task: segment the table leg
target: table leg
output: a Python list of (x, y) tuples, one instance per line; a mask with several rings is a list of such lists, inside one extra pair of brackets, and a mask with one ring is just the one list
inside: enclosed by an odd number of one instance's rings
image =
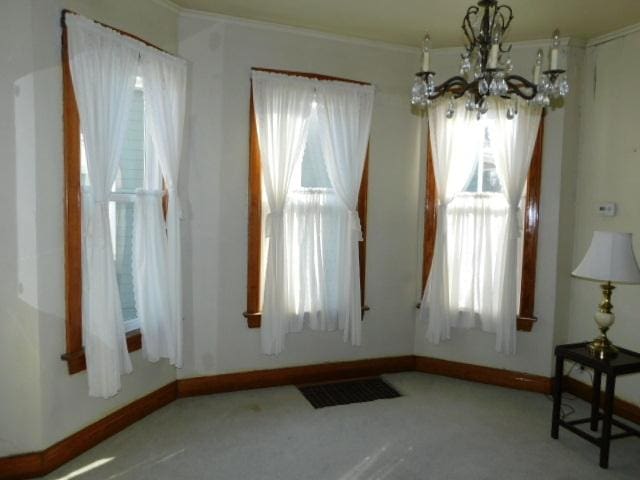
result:
[(591, 407), (591, 420), (590, 427), (592, 431), (597, 431), (598, 427), (599, 419), (598, 420), (599, 413), (601, 390), (601, 372), (597, 370), (594, 372), (593, 385)]
[(562, 393), (562, 386), (564, 370), (564, 359), (562, 355), (556, 355), (556, 365), (554, 382), (553, 399), (552, 427), (551, 432), (551, 438), (557, 439), (559, 435), (559, 428)]
[(600, 449), (600, 467), (608, 469), (611, 434), (611, 421), (613, 413), (613, 405), (615, 385), (615, 375), (607, 374), (606, 388), (605, 395), (603, 418), (603, 425)]

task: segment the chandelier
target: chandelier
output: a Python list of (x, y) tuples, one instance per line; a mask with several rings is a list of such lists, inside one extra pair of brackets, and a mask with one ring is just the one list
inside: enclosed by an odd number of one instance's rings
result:
[(498, 5), (498, 0), (479, 0), (477, 6), (469, 7), (463, 21), (462, 28), (467, 40), (466, 48), (461, 55), (460, 74), (450, 78), (437, 86), (434, 78), (436, 73), (430, 70), (430, 61), (431, 39), (428, 33), (425, 35), (422, 48), (422, 70), (416, 74), (411, 94), (411, 104), (420, 108), (426, 108), (436, 99), (445, 95), (451, 95), (447, 117), (451, 118), (454, 113), (453, 99), (466, 97), (465, 106), (467, 110), (477, 112), (478, 119), (488, 111), (489, 107), (488, 97), (500, 97), (512, 101), (506, 115), (510, 118), (517, 114), (518, 97), (542, 107), (548, 107), (553, 100), (564, 97), (568, 94), (569, 86), (565, 70), (558, 68), (560, 42), (559, 31), (555, 29), (549, 56), (549, 68), (543, 72), (544, 53), (542, 49), (538, 50), (533, 72), (533, 79), (529, 80), (512, 72), (511, 45), (505, 48), (503, 42), (514, 16), (511, 7), (504, 5)]

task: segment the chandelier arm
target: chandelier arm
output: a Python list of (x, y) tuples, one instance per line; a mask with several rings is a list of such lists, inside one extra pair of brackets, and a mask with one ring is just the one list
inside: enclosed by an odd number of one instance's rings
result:
[[(499, 17), (501, 25), (502, 35), (503, 39), (514, 17), (512, 9), (507, 5), (500, 5), (496, 10), (494, 15)], [(502, 40), (501, 40), (499, 45), (499, 49), (500, 53), (510, 53), (512, 48), (510, 44), (508, 48), (504, 48)], [(503, 10), (509, 13), (507, 19)], [(495, 23), (495, 16), (494, 21)]]
[[(493, 40), (494, 29), (496, 28), (496, 21), (499, 16), (502, 20), (502, 24), (504, 24), (504, 19), (503, 19), (501, 14), (500, 13), (500, 8), (495, 6), (494, 5), (493, 14), (490, 23), (488, 32), (489, 38), (489, 43), (490, 45)], [(486, 7), (488, 12), (489, 8), (490, 7)]]
[(513, 45), (511, 44), (510, 43), (508, 48), (504, 48), (502, 42), (499, 46), (499, 51), (502, 53), (510, 53), (512, 50)]
[[(450, 78), (441, 84), (434, 87), (434, 94), (429, 97), (432, 100), (440, 97), (447, 93), (452, 93), (454, 96), (454, 98), (458, 98), (462, 96), (470, 87), (474, 82), (470, 84), (464, 77), (460, 76), (456, 76)], [(453, 90), (458, 86), (459, 91)]]
[(506, 82), (511, 82), (515, 81), (519, 82), (525, 86), (525, 87), (533, 90), (537, 90), (537, 85), (534, 83), (519, 75), (515, 74), (513, 75), (509, 75), (505, 77)]
[[(502, 19), (502, 24), (503, 36), (507, 31), (514, 17), (512, 8), (509, 6), (504, 4), (499, 6), (498, 11), (500, 11), (500, 15)], [(505, 17), (503, 13), (502, 14), (502, 10), (508, 11), (509, 15), (508, 19), (505, 22)]]
[(466, 48), (471, 51), (476, 44), (477, 40), (471, 21), (471, 16), (477, 16), (479, 9), (476, 5), (469, 7), (465, 16), (463, 22), (462, 28), (469, 43), (469, 47)]
[(490, 7), (496, 2), (489, 2), (491, 1), (483, 3), (484, 10), (481, 22), (481, 33), (477, 47), (481, 58), (481, 69), (484, 71), (487, 67), (491, 47), (492, 37), (492, 22), (494, 21), (490, 16)]
[[(509, 92), (518, 96), (526, 100), (532, 100), (536, 96), (537, 92), (537, 85), (536, 85), (522, 77), (518, 75), (512, 75), (505, 78), (505, 80), (509, 88)], [(529, 93), (525, 90), (530, 90), (530, 93)]]

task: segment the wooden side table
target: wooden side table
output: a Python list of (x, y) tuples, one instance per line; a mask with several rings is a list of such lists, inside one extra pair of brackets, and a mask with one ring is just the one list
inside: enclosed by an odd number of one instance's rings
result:
[[(600, 467), (608, 469), (610, 445), (611, 440), (633, 436), (640, 436), (640, 431), (613, 418), (613, 406), (616, 376), (640, 372), (640, 353), (621, 348), (615, 358), (602, 359), (592, 356), (587, 349), (588, 342), (572, 344), (558, 345), (555, 350), (556, 366), (554, 384), (554, 397), (551, 434), (552, 438), (557, 439), (559, 435), (559, 426), (563, 427), (596, 445), (600, 447)], [(594, 373), (591, 406), (591, 413), (589, 417), (570, 421), (566, 421), (560, 417), (563, 384), (564, 366), (564, 360), (569, 360), (593, 369)], [(590, 434), (576, 426), (589, 422), (591, 431), (597, 431), (600, 419), (602, 422), (602, 431), (600, 437)], [(600, 409), (601, 385), (602, 374), (606, 374), (606, 385), (602, 413)], [(624, 431), (616, 435), (611, 434), (612, 424)]]

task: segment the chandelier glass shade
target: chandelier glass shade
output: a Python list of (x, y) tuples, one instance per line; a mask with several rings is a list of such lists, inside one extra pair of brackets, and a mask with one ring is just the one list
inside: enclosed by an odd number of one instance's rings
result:
[(565, 70), (558, 68), (560, 41), (559, 31), (555, 30), (548, 56), (548, 69), (543, 70), (544, 54), (542, 49), (538, 50), (531, 80), (519, 75), (512, 73), (511, 46), (505, 47), (503, 41), (514, 17), (511, 7), (504, 5), (499, 5), (497, 0), (480, 0), (477, 5), (469, 7), (463, 21), (462, 27), (467, 43), (461, 56), (460, 74), (446, 80), (440, 84), (436, 84), (434, 71), (430, 70), (431, 39), (429, 34), (425, 35), (422, 48), (422, 67), (420, 72), (416, 73), (411, 93), (411, 104), (419, 108), (426, 108), (435, 100), (446, 95), (450, 95), (451, 101), (464, 97), (466, 109), (476, 111), (479, 119), (489, 108), (488, 97), (500, 97), (511, 100), (511, 106), (506, 114), (511, 117), (517, 113), (518, 98), (543, 107), (549, 107), (554, 99), (565, 97), (569, 91), (569, 85)]

